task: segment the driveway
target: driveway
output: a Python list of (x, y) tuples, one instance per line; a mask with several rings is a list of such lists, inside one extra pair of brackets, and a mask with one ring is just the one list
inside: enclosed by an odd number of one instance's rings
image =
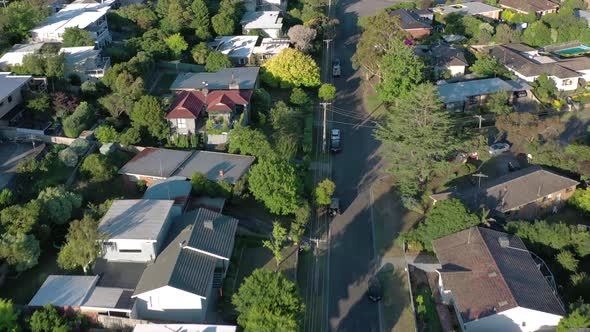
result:
[(333, 56), (341, 59), (342, 77), (333, 80), (338, 92), (334, 105), (332, 128), (341, 128), (343, 150), (332, 158), (332, 177), (336, 184), (336, 196), (341, 199), (343, 213), (331, 222), (329, 286), (329, 330), (334, 331), (379, 331), (379, 321), (378, 306), (368, 300), (366, 294), (369, 278), (376, 272), (376, 264), (371, 225), (369, 186), (378, 176), (383, 164), (378, 154), (379, 142), (373, 137), (370, 122), (356, 127), (367, 114), (363, 106), (363, 91), (361, 85), (361, 73), (352, 69), (351, 58), (355, 51), (359, 32), (357, 21), (359, 16), (372, 15), (381, 9), (393, 5), (392, 1), (368, 0), (355, 1), (345, 0), (336, 4), (336, 17), (340, 22), (334, 44)]

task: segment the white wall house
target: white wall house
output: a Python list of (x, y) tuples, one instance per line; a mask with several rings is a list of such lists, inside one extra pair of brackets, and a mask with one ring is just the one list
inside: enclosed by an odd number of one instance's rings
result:
[(225, 55), (227, 55), (234, 65), (241, 66), (252, 63), (252, 57), (253, 51), (259, 38), (258, 36), (250, 36), (247, 35), (243, 36), (217, 36), (214, 41), (207, 44), (211, 47)]
[(525, 308), (521, 307), (516, 307), (481, 319), (464, 323), (464, 331), (489, 332), (501, 331), (512, 332), (522, 332), (553, 331), (559, 322), (562, 316)]
[(26, 75), (13, 75), (7, 72), (0, 72), (0, 118), (2, 117), (19, 105), (23, 100), (23, 91), (27, 88), (29, 83), (32, 79), (32, 76)]
[(282, 28), (283, 25), (282, 18), (279, 11), (258, 11), (254, 12), (246, 12), (243, 17), (240, 23), (242, 26), (242, 32), (245, 34), (249, 34), (253, 31), (259, 31), (264, 33), (263, 37), (278, 38), (283, 35)]
[(284, 12), (287, 10), (288, 0), (245, 0), (244, 3), (246, 11), (266, 11), (271, 10)]
[(164, 249), (153, 264), (149, 265), (143, 273), (132, 297), (136, 299), (135, 303), (138, 317), (142, 319), (153, 320), (163, 320), (188, 323), (200, 323), (205, 321), (208, 309), (212, 306), (211, 299), (213, 294), (221, 288), (233, 249), (235, 232), (238, 224), (237, 220), (206, 209), (198, 209), (185, 214), (174, 220), (175, 224), (188, 225), (177, 233), (170, 236), (171, 240), (169, 245)]
[(38, 53), (42, 50), (41, 49), (45, 43), (41, 42), (40, 43), (16, 44), (7, 51), (0, 59), (0, 68), (4, 68), (10, 66), (18, 65), (22, 65), (23, 58), (27, 55)]
[(109, 31), (106, 16), (106, 14), (110, 9), (115, 0), (107, 0), (100, 3), (96, 2), (85, 2), (82, 0), (78, 0), (66, 6), (31, 30), (31, 37), (33, 41), (40, 42), (62, 42), (64, 33), (66, 28), (75, 27), (86, 30), (96, 42), (98, 47), (102, 47), (112, 42), (112, 37)]
[(78, 76), (82, 82), (89, 81), (89, 80), (96, 81), (104, 76), (105, 72), (111, 67), (110, 57), (101, 57), (101, 51), (92, 46), (87, 46), (85, 47), (73, 47), (61, 48), (60, 53), (65, 53), (65, 77), (67, 78), (69, 75), (74, 74)]
[(99, 226), (99, 232), (106, 235), (107, 239), (103, 241), (102, 250), (103, 258), (109, 261), (144, 262), (154, 261), (161, 250), (170, 224), (170, 220), (174, 217), (171, 213), (174, 202), (173, 200), (158, 200), (140, 199), (138, 200), (116, 200), (101, 220)]

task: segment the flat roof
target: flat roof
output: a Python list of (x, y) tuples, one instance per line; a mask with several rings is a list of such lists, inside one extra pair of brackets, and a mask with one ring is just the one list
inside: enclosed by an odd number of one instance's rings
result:
[(276, 28), (280, 28), (282, 25), (282, 18), (280, 15), (280, 11), (256, 11), (252, 12), (246, 12), (240, 22), (243, 26), (244, 29), (253, 29)]
[(453, 13), (458, 13), (464, 15), (475, 15), (498, 11), (502, 11), (502, 9), (497, 7), (492, 6), (481, 2), (477, 2), (467, 2), (450, 5), (440, 6), (435, 7), (431, 8), (432, 11), (440, 13), (445, 15)]
[(153, 148), (145, 148), (135, 156), (119, 170), (119, 174), (131, 174), (163, 178), (171, 177), (173, 174), (181, 164), (191, 156), (192, 151), (184, 151), (167, 149)]
[(115, 200), (110, 208), (100, 222), (99, 227), (99, 232), (107, 234), (109, 240), (117, 240), (121, 239), (132, 240), (156, 240), (168, 218), (171, 209), (174, 203), (172, 200), (131, 199), (133, 200)]
[(439, 94), (444, 103), (448, 103), (461, 102), (466, 100), (470, 97), (490, 94), (505, 91), (513, 91), (526, 90), (526, 85), (511, 84), (499, 78), (487, 78), (489, 79), (484, 79), (444, 84), (437, 86)]
[(31, 306), (42, 306), (46, 304), (51, 304), (55, 306), (72, 306), (76, 307), (82, 305), (96, 284), (100, 276), (85, 276), (63, 275), (49, 275), (28, 305)]
[(214, 41), (210, 43), (215, 49), (226, 55), (231, 58), (233, 57), (237, 57), (241, 58), (248, 57), (252, 54), (256, 44), (259, 38), (258, 36), (241, 35), (239, 36), (220, 36), (216, 37)]
[(239, 89), (245, 89), (250, 90), (255, 89), (260, 67), (233, 67), (231, 68), (223, 68), (217, 72), (185, 73), (179, 74), (171, 86), (169, 90), (200, 90), (206, 87), (210, 90), (225, 90), (229, 89), (230, 84), (233, 80), (239, 87)]
[(88, 298), (81, 306), (93, 308), (101, 308), (118, 309), (122, 311), (131, 311), (135, 300), (131, 298), (133, 291), (128, 289), (105, 287), (95, 287), (92, 291)]
[(32, 79), (32, 75), (14, 75), (8, 72), (0, 72), (0, 101), (2, 100), (11, 94), (16, 90), (22, 87)]
[(45, 44), (44, 42), (37, 42), (39, 43), (16, 44), (7, 51), (0, 59), (0, 66), (17, 65), (22, 64), (23, 57), (26, 55), (36, 53), (40, 51)]
[(218, 325), (196, 324), (139, 324), (134, 326), (133, 332), (233, 332), (237, 331), (237, 327), (229, 325)]
[[(209, 180), (217, 182), (224, 180), (233, 184), (243, 176), (249, 169), (255, 160), (255, 157), (243, 155), (197, 150), (178, 168), (174, 175), (178, 176), (182, 176), (190, 179), (195, 172), (204, 174)], [(223, 170), (223, 175), (219, 174)]]
[(83, 29), (95, 22), (101, 17), (105, 15), (115, 1), (116, 0), (107, 0), (101, 3), (95, 2), (84, 3), (80, 2), (74, 2), (67, 5), (59, 11), (45, 20), (31, 31), (43, 36), (45, 34), (60, 34), (64, 32), (66, 28), (72, 27), (76, 27)]

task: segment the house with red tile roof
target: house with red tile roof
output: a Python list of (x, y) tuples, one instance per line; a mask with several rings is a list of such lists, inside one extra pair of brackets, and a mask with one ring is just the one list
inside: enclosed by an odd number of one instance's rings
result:
[(204, 124), (208, 123), (208, 129), (216, 129), (231, 128), (238, 121), (242, 121), (242, 124), (247, 124), (250, 116), (250, 100), (253, 94), (252, 90), (220, 90), (210, 91), (204, 89), (201, 91), (178, 91), (166, 117), (172, 128), (175, 133), (185, 135), (191, 133), (197, 133), (206, 131)]

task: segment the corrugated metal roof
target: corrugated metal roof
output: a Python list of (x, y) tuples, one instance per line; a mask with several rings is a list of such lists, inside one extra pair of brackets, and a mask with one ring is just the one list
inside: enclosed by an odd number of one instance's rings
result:
[(238, 68), (224, 68), (217, 72), (211, 73), (204, 72), (200, 73), (187, 73), (179, 74), (171, 86), (169, 90), (203, 90), (205, 87), (210, 90), (222, 90), (230, 88), (230, 84), (233, 80), (238, 85), (240, 90), (251, 90), (255, 88), (260, 68), (258, 67), (242, 67)]
[[(173, 175), (182, 176), (190, 179), (194, 173), (203, 173), (209, 180), (217, 182), (224, 180), (233, 184), (245, 174), (255, 160), (255, 157), (250, 156), (199, 150), (194, 152), (192, 156), (186, 160), (186, 162), (179, 167)], [(223, 170), (223, 176), (219, 174)]]
[(453, 83), (448, 83), (437, 86), (439, 94), (444, 103), (448, 104), (449, 103), (461, 102), (465, 101), (470, 97), (475, 96), (486, 95), (506, 91), (513, 91), (517, 90), (514, 86), (499, 78), (489, 78), (487, 79), (483, 79), (468, 81)]
[(134, 200), (116, 200), (101, 220), (99, 226), (99, 231), (107, 235), (109, 239), (151, 240), (156, 240), (162, 229), (167, 219), (174, 202), (173, 200), (159, 200), (138, 199)]
[(62, 275), (49, 275), (43, 284), (28, 304), (30, 306), (42, 306), (46, 304), (51, 304), (55, 306), (80, 306), (87, 298), (99, 279), (99, 276), (84, 276)]
[[(219, 256), (229, 259), (233, 250), (235, 234), (238, 224), (238, 220), (207, 209), (200, 209), (184, 214), (178, 218), (193, 220), (193, 230), (188, 242), (188, 246)], [(213, 228), (208, 228), (205, 224), (206, 221), (211, 221)]]
[(133, 174), (154, 177), (166, 178), (171, 176), (180, 165), (191, 156), (192, 151), (184, 151), (167, 149), (153, 148), (146, 148), (136, 155), (119, 170), (118, 174)]
[(184, 177), (174, 176), (167, 179), (154, 182), (148, 187), (144, 195), (144, 199), (169, 200), (173, 200), (177, 203), (184, 203), (190, 195), (192, 188), (192, 184)]

